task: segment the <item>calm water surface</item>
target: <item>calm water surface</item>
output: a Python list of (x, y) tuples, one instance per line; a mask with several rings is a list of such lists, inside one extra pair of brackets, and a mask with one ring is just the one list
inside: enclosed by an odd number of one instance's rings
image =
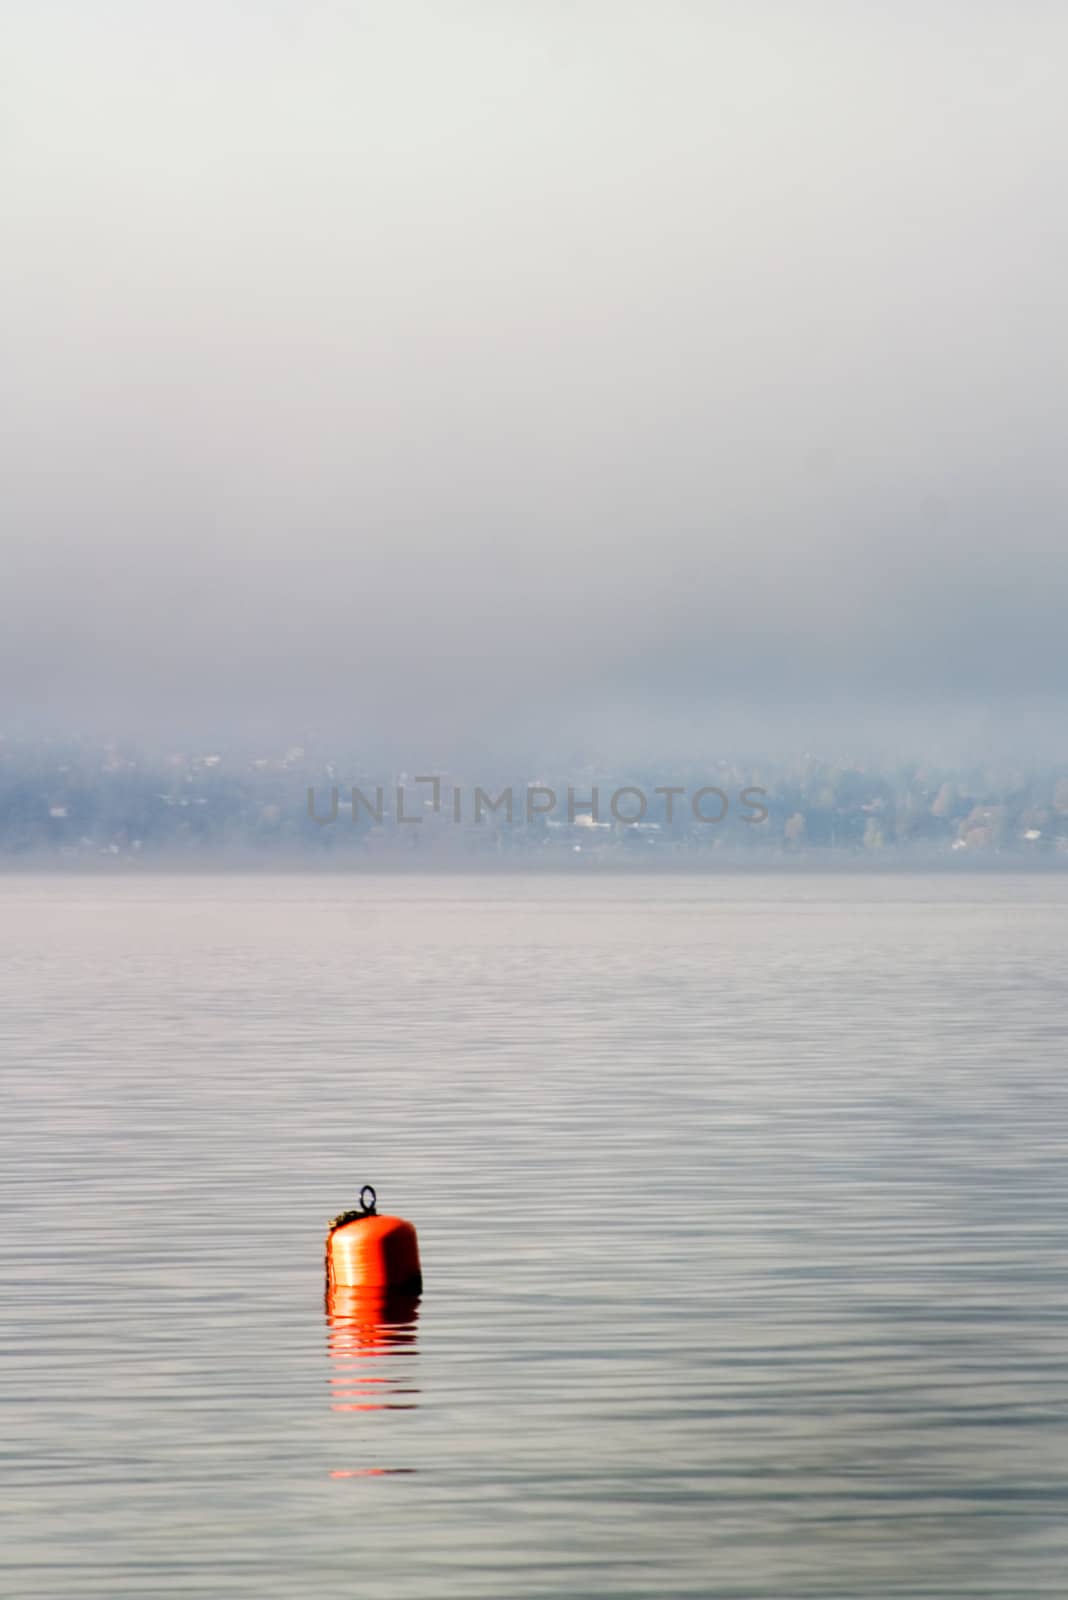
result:
[[(266, 877), (0, 880), (0, 1255), (4, 1316), (0, 1331), (0, 1591), (19, 1600), (243, 1595), (261, 1600), (589, 1597), (1062, 1597), (1068, 1590), (1068, 882), (1058, 879), (407, 879)], [(419, 1228), (427, 1288), (419, 1303), (328, 1319), (322, 1297), (323, 1224), (367, 1182)]]

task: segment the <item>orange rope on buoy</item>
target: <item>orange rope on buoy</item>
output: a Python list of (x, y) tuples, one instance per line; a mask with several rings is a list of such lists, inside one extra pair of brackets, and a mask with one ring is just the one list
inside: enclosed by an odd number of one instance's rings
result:
[(338, 1288), (395, 1290), (418, 1295), (422, 1288), (422, 1274), (416, 1232), (413, 1225), (401, 1218), (377, 1214), (375, 1190), (367, 1184), (361, 1191), (359, 1209), (341, 1213), (331, 1221), (326, 1240), (326, 1267), (328, 1292)]

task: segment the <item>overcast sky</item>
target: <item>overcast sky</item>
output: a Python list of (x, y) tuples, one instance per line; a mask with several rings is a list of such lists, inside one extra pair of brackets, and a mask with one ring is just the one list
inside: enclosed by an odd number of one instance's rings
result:
[(0, 153), (2, 157), (0, 727), (233, 732), (339, 726), (441, 757), (452, 744), (544, 748), (555, 736), (605, 746), (812, 743), (858, 727), (954, 745), (963, 731), (1062, 743), (1068, 697), (1065, 401), (1068, 258), (1068, 5), (1030, 0), (900, 0), (899, 4), (688, 0), (245, 0), (0, 0)]

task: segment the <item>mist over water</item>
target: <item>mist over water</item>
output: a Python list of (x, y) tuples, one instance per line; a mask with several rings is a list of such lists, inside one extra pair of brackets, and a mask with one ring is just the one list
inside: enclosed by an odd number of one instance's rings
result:
[[(1063, 1593), (1068, 1456), (1063, 938), (1066, 888), (1061, 879), (641, 881), (185, 878), (7, 881), (0, 933), (0, 1040), (5, 1058), (0, 1264), (9, 1316), (0, 1356), (5, 1397), (3, 1564), (13, 1593), (30, 1600), (157, 1595), (468, 1597), (608, 1596), (1004, 1600)], [(426, 1291), (414, 1304), (323, 1304), (324, 1225), (366, 1183), (418, 1227)]]
[(1044, 756), (1063, 750), (1066, 485), (1060, 423), (1065, 381), (1065, 106), (1057, 66), (1068, 40), (1063, 6), (951, 0), (886, 8), (723, 3), (427, 4), (250, 7), (193, 0), (166, 17), (125, 0), (40, 0), (7, 28), (4, 426), (4, 581), (0, 598), (0, 730), (136, 734), (141, 740), (347, 733), (396, 759), (470, 760), (480, 747), (508, 757), (792, 752)]

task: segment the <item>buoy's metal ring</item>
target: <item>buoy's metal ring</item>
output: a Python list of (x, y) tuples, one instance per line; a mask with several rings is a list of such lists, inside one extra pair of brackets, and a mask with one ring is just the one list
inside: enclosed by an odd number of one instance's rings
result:
[(343, 1211), (330, 1220), (328, 1227), (328, 1233), (332, 1233), (336, 1229), (348, 1223), (376, 1215), (377, 1198), (375, 1189), (370, 1185), (364, 1185), (360, 1192), (358, 1208)]

